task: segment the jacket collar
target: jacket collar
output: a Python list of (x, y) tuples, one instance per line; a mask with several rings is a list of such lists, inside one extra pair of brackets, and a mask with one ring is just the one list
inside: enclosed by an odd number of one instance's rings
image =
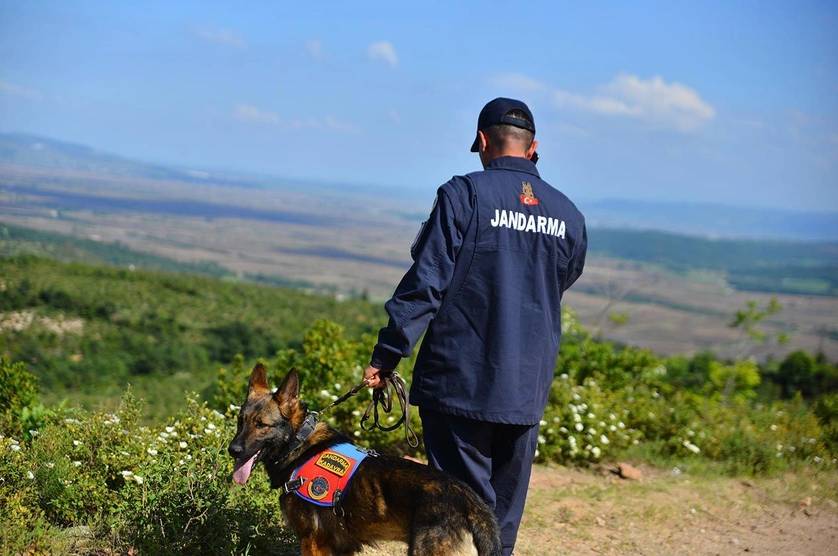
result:
[(491, 160), (485, 170), (504, 169), (528, 173), (540, 177), (535, 164), (531, 161), (522, 157), (503, 156)]

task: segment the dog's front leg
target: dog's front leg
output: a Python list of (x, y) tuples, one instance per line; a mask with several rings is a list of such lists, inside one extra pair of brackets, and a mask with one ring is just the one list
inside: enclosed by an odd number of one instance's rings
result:
[(320, 539), (313, 535), (301, 539), (301, 556), (333, 556), (334, 553), (329, 546)]

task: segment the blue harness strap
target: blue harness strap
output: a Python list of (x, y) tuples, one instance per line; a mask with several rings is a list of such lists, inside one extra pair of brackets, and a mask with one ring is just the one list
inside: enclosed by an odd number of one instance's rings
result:
[(310, 458), (292, 472), (290, 481), (301, 480), (302, 484), (293, 492), (302, 499), (322, 507), (334, 507), (348, 487), (351, 479), (364, 459), (370, 455), (368, 451), (349, 443), (340, 443), (325, 449)]

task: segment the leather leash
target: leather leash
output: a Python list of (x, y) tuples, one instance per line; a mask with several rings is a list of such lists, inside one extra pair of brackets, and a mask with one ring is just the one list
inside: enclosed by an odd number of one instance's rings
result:
[[(385, 374), (382, 370), (378, 376), (385, 386), (373, 390), (372, 399), (361, 418), (360, 425), (363, 430), (368, 431), (376, 429), (386, 432), (395, 430), (404, 423), (405, 429), (405, 437), (408, 445), (414, 448), (418, 447), (418, 438), (410, 423), (409, 413), (410, 409), (409, 396), (406, 383), (396, 370)], [(402, 410), (401, 416), (397, 422), (390, 426), (380, 424), (379, 404), (384, 415), (391, 413), (392, 409), (392, 398), (394, 394)], [(319, 414), (326, 411), (354, 396), (369, 384), (365, 379), (321, 410)], [(372, 414), (372, 424), (366, 424)]]

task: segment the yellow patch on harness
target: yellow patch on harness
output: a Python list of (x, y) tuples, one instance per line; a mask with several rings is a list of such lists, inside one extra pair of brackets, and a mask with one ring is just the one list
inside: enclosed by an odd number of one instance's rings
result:
[(339, 454), (331, 451), (324, 451), (314, 464), (342, 478), (347, 472), (351, 466), (351, 462)]

